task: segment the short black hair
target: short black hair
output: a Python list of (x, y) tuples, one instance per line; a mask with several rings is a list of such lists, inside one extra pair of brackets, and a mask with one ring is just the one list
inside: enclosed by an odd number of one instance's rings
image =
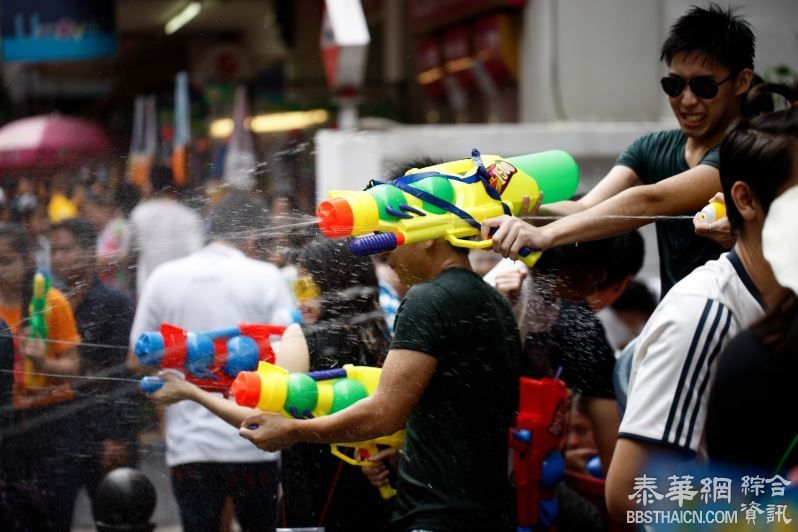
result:
[(150, 175), (150, 181), (153, 194), (162, 193), (169, 191), (176, 191), (176, 184), (173, 171), (169, 166), (163, 165), (157, 165), (152, 168)]
[(97, 234), (93, 225), (87, 220), (83, 218), (69, 218), (51, 226), (51, 233), (57, 230), (64, 230), (70, 233), (74, 237), (81, 248), (85, 250), (93, 250), (96, 248)]
[(463, 256), (467, 259), (470, 253), (470, 248), (469, 248), (462, 246), (455, 245), (447, 241), (454, 252), (458, 255)]
[(33, 243), (30, 235), (20, 223), (14, 222), (0, 222), (0, 240), (4, 240), (9, 242), (11, 248), (22, 256), (30, 256), (33, 251)]
[(669, 65), (676, 54), (683, 52), (698, 52), (707, 58), (716, 59), (735, 75), (747, 68), (753, 69), (755, 53), (755, 37), (750, 24), (740, 16), (735, 15), (735, 8), (724, 9), (715, 3), (710, 3), (705, 7), (694, 6), (671, 26), (668, 36), (662, 46), (660, 59)]
[(597, 240), (574, 243), (551, 248), (543, 252), (534, 269), (535, 273), (550, 275), (567, 278), (569, 282), (581, 282), (589, 278), (595, 285), (605, 279), (612, 248), (609, 238)]
[(645, 255), (645, 244), (642, 236), (637, 229), (623, 234), (608, 238), (610, 249), (606, 270), (606, 278), (596, 286), (600, 289), (606, 288), (624, 279), (628, 276), (635, 276), (642, 268)]
[(741, 104), (741, 116), (755, 116), (766, 113), (773, 112), (775, 108), (772, 94), (766, 90), (756, 89), (761, 85), (765, 84), (764, 78), (753, 72), (751, 86)]
[(118, 185), (113, 195), (113, 205), (119, 209), (125, 217), (128, 217), (141, 198), (141, 196), (139, 188), (130, 183), (123, 182)]
[[(745, 222), (732, 199), (731, 190), (736, 181), (744, 182), (751, 188), (766, 214), (776, 195), (778, 189), (790, 179), (798, 148), (798, 107), (791, 106), (786, 109), (752, 118), (743, 118), (735, 121), (721, 144), (719, 153), (721, 182), (726, 201), (727, 216), (732, 228), (739, 230)], [(756, 89), (780, 94), (793, 103), (798, 97), (798, 83), (792, 87), (776, 84), (759, 85)]]
[(646, 285), (641, 282), (633, 279), (627, 286), (623, 293), (611, 304), (611, 308), (616, 311), (633, 311), (640, 312), (647, 316), (651, 316), (656, 308), (657, 304), (654, 294), (650, 291)]
[(30, 305), (33, 295), (33, 281), (36, 270), (36, 264), (33, 255), (33, 241), (31, 237), (25, 229), (20, 223), (12, 222), (0, 222), (0, 239), (9, 243), (12, 250), (22, 257), (26, 264), (25, 279), (22, 284), (22, 299), (21, 304), (23, 323), (28, 319), (29, 315)]
[(217, 203), (210, 211), (208, 227), (206, 236), (208, 241), (217, 240), (225, 240), (237, 245), (246, 239), (257, 236), (261, 232), (266, 230), (269, 226), (268, 210), (265, 203), (258, 198), (243, 192), (233, 192)]
[(353, 238), (330, 239), (325, 237), (317, 237), (305, 245), (296, 257), (296, 264), (311, 276), (320, 289), (322, 302), (320, 320), (339, 319), (351, 321), (359, 316), (379, 310), (378, 301), (378, 283), (374, 264), (370, 256), (355, 256), (349, 248)]

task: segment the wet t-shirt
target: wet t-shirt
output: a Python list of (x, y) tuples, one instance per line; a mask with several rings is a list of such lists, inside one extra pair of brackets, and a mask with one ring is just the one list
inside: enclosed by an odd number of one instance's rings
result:
[(406, 442), (399, 466), (398, 492), (393, 519), (396, 528), (402, 530), (417, 528), (439, 531), (458, 530), (499, 530), (507, 524), (508, 502), (512, 499), (507, 475), (508, 433), (518, 402), (520, 339), (512, 309), (503, 297), (473, 272), (462, 269), (448, 269), (432, 280), (412, 288), (401, 305), (397, 316), (395, 336), (390, 348), (417, 351), (436, 358), (438, 362), (434, 374), (406, 424)]
[(522, 369), (524, 376), (539, 378), (552, 376), (560, 369), (560, 377), (568, 387), (586, 396), (600, 398), (615, 399), (613, 380), (615, 361), (614, 351), (608, 342), (602, 323), (586, 303), (562, 300), (560, 307), (560, 312), (554, 325), (545, 331), (527, 334), (524, 344), (524, 355)]
[[(692, 220), (688, 219), (656, 221), (656, 228), (660, 261), (661, 291), (662, 298), (669, 291), (671, 287), (698, 267), (710, 260), (715, 260), (725, 251), (720, 245), (709, 239), (696, 236)], [(687, 136), (679, 129), (652, 133), (642, 136), (630, 145), (617, 159), (616, 164), (628, 167), (634, 171), (643, 184), (653, 184), (690, 169), (685, 157)], [(698, 164), (719, 168), (718, 148), (714, 147), (707, 152)], [(695, 212), (686, 212), (680, 214), (692, 216)]]

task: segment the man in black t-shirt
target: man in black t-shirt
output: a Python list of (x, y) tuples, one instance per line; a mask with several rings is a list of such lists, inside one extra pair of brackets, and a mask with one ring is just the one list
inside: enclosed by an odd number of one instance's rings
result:
[(265, 450), (277, 450), (301, 441), (321, 443), (363, 440), (394, 432), (404, 425), (407, 431), (404, 451), (400, 459), (393, 527), (397, 530), (500, 530), (508, 525), (509, 493), (507, 454), (507, 436), (518, 401), (520, 338), (510, 304), (470, 269), (467, 253), (440, 239), (397, 247), (388, 260), (405, 285), (412, 285), (397, 315), (396, 332), (375, 394), (334, 415), (308, 420), (295, 420), (265, 413), (249, 417), (242, 426), (241, 434)]

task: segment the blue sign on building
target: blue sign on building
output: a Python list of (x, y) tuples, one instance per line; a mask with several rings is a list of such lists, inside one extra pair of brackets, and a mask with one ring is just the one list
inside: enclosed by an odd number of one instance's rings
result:
[(114, 15), (114, 2), (110, 0), (3, 0), (2, 11), (2, 61), (32, 61), (37, 62), (90, 59), (114, 56), (117, 50)]

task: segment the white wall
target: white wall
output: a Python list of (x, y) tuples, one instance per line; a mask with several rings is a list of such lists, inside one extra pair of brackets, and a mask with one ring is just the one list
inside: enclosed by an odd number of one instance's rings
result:
[(660, 0), (529, 0), (524, 13), (524, 26), (521, 45), (521, 78), (519, 86), (521, 105), (521, 121), (574, 120), (608, 119), (613, 120), (650, 120), (659, 117), (657, 54), (662, 24)]
[(569, 119), (651, 120), (658, 116), (659, 94), (657, 60), (661, 16), (658, 2), (649, 0), (602, 0), (598, 1), (560, 0), (555, 2), (558, 33), (558, 55), (555, 59), (559, 65), (560, 92), (565, 116)]
[[(657, 82), (667, 69), (659, 60), (659, 49), (671, 25), (694, 4), (703, 5), (701, 0), (529, 0), (524, 13), (524, 26), (521, 43), (521, 78), (519, 84), (521, 121), (531, 122), (557, 120), (648, 120), (670, 116), (671, 112)], [(768, 67), (785, 64), (798, 71), (798, 0), (717, 0), (721, 6), (740, 6), (739, 13), (753, 25), (757, 39), (756, 70), (762, 75)]]

